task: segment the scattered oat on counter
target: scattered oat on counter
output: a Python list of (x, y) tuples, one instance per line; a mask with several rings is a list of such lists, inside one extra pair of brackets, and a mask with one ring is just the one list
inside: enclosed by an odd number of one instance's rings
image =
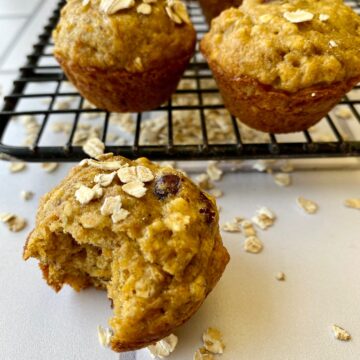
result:
[(0, 221), (7, 225), (10, 231), (13, 232), (19, 232), (24, 229), (27, 225), (27, 221), (25, 219), (14, 214), (8, 213), (1, 213), (0, 216)]
[(49, 163), (42, 163), (42, 165), (41, 166), (43, 170), (49, 173), (51, 173), (55, 171), (59, 166), (59, 164), (55, 162), (51, 162)]
[(276, 275), (276, 279), (279, 281), (285, 281), (286, 279), (286, 277), (285, 273), (281, 272), (280, 272)]
[(281, 172), (284, 173), (292, 173), (294, 170), (294, 165), (288, 161), (287, 161), (283, 163), (280, 167)]
[(260, 239), (255, 236), (250, 236), (245, 239), (244, 245), (244, 249), (245, 251), (253, 254), (257, 254), (261, 252), (263, 249), (263, 244), (260, 240)]
[(111, 338), (113, 334), (112, 330), (108, 328), (105, 328), (99, 325), (97, 328), (98, 338), (100, 344), (104, 347), (109, 347), (111, 339)]
[(177, 345), (178, 341), (178, 339), (176, 335), (172, 334), (167, 337), (161, 340), (154, 345), (151, 345), (147, 347), (148, 351), (149, 351), (152, 358), (158, 358), (163, 359), (161, 358), (167, 357), (174, 351)]
[(210, 190), (214, 188), (214, 186), (212, 182), (211, 183), (210, 178), (208, 174), (203, 173), (195, 177), (195, 181), (202, 190)]
[(260, 172), (266, 172), (268, 173), (272, 171), (272, 165), (274, 165), (276, 161), (277, 160), (257, 160), (252, 166), (253, 169)]
[(258, 161), (251, 167), (255, 170), (261, 172), (266, 172), (266, 171), (268, 167), (266, 163), (264, 161), (260, 160)]
[(207, 168), (207, 173), (211, 181), (220, 181), (223, 175), (223, 171), (218, 167), (218, 162), (214, 161), (210, 161)]
[(216, 198), (220, 198), (224, 195), (223, 191), (217, 188), (213, 188), (215, 189), (210, 190), (210, 194)]
[(27, 167), (27, 166), (25, 162), (19, 162), (15, 161), (17, 162), (11, 162), (9, 168), (9, 169), (11, 173), (16, 173), (24, 171)]
[(318, 210), (318, 206), (314, 201), (307, 199), (304, 198), (300, 196), (296, 199), (297, 205), (307, 213), (310, 214), (315, 214)]
[(265, 230), (272, 226), (273, 226), (274, 222), (275, 222), (276, 218), (275, 214), (269, 209), (265, 207), (261, 207), (257, 212), (256, 215), (252, 218), (252, 222), (260, 228), (260, 229)]
[(227, 163), (231, 165), (230, 170), (229, 168), (230, 172), (237, 172), (243, 168), (244, 164), (244, 160), (228, 160)]
[(278, 173), (274, 175), (274, 180), (275, 184), (276, 184), (281, 187), (286, 187), (291, 185), (292, 181), (290, 174), (286, 173)]
[(30, 191), (28, 191), (22, 190), (20, 194), (21, 198), (25, 201), (29, 201), (30, 200), (34, 197), (34, 193)]
[(251, 221), (247, 220), (242, 220), (241, 223), (242, 228), (246, 237), (256, 236), (256, 231)]
[(241, 231), (241, 227), (239, 223), (235, 221), (231, 221), (233, 222), (227, 222), (221, 227), (221, 231), (222, 230), (226, 232), (233, 233), (240, 233)]
[(99, 138), (95, 137), (88, 139), (83, 146), (83, 151), (88, 155), (93, 158), (94, 158), (100, 155), (104, 154), (105, 149), (105, 145)]
[(270, 159), (272, 160), (261, 160), (257, 161), (257, 163), (253, 165), (253, 168), (261, 172), (265, 172), (268, 174), (273, 174), (273, 173), (278, 161), (274, 159)]
[(194, 353), (193, 360), (215, 360), (215, 359), (214, 355), (210, 353), (203, 347), (199, 349)]
[(346, 205), (344, 206), (354, 209), (360, 209), (360, 198), (352, 198), (345, 200), (344, 204)]
[(204, 348), (209, 352), (215, 354), (223, 354), (225, 347), (225, 345), (223, 341), (223, 335), (218, 329), (210, 327), (203, 333), (202, 340), (203, 338)]
[(339, 326), (334, 324), (332, 327), (332, 328), (335, 338), (341, 341), (347, 341), (351, 340), (351, 335), (344, 329)]

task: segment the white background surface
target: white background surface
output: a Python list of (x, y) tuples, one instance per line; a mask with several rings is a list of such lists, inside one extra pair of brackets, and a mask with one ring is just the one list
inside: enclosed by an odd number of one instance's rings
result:
[[(359, 311), (360, 285), (359, 259), (360, 255), (360, 211), (344, 208), (343, 199), (359, 195), (360, 171), (333, 171), (307, 172), (293, 173), (294, 184), (288, 188), (277, 188), (269, 175), (254, 173), (227, 174), (219, 185), (225, 192), (225, 196), (218, 201), (222, 207), (221, 223), (240, 215), (250, 217), (259, 206), (268, 206), (277, 214), (278, 220), (273, 228), (259, 234), (265, 245), (264, 252), (255, 256), (242, 250), (243, 238), (240, 234), (224, 234), (224, 240), (232, 258), (223, 278), (197, 315), (176, 332), (181, 341), (171, 360), (191, 359), (193, 351), (200, 346), (200, 335), (207, 326), (217, 326), (223, 331), (227, 347), (223, 360), (244, 359), (335, 359), (360, 359), (360, 315)], [(0, 189), (0, 211), (12, 211), (27, 218), (30, 223), (26, 231), (11, 235), (4, 226), (0, 226), (0, 247), (2, 255), (0, 266), (0, 335), (1, 359), (22, 359), (25, 353), (28, 359), (114, 359), (118, 356), (99, 347), (96, 335), (96, 325), (105, 323), (111, 312), (105, 294), (98, 291), (88, 290), (78, 294), (66, 287), (58, 295), (45, 285), (35, 261), (22, 262), (22, 249), (27, 233), (31, 229), (39, 196), (49, 190), (66, 174), (70, 165), (62, 165), (54, 174), (45, 174), (38, 164), (33, 164), (23, 173), (9, 175), (7, 163), (0, 163), (0, 175), (3, 185)], [(295, 199), (299, 194), (319, 202), (319, 213), (312, 216), (303, 214), (295, 205)], [(353, 340), (348, 343), (339, 342), (332, 337), (331, 326), (334, 322), (344, 327), (353, 335)], [(36, 198), (26, 204), (20, 198), (20, 190), (30, 190), (36, 192)], [(274, 277), (279, 270), (287, 274), (287, 282), (278, 282)], [(146, 351), (137, 354), (137, 359), (150, 359)]]
[[(240, 215), (250, 217), (259, 206), (268, 206), (277, 214), (278, 220), (273, 228), (265, 232), (258, 231), (265, 246), (263, 253), (255, 255), (245, 253), (242, 248), (243, 238), (240, 234), (224, 234), (224, 240), (232, 258), (222, 280), (197, 314), (175, 333), (179, 336), (179, 345), (171, 360), (188, 360), (200, 345), (201, 333), (209, 326), (216, 326), (223, 331), (227, 349), (221, 359), (228, 360), (246, 359), (263, 360), (324, 360), (355, 360), (360, 358), (360, 212), (344, 208), (343, 201), (348, 197), (360, 197), (360, 170), (338, 170), (313, 172), (299, 171), (293, 175), (294, 184), (288, 188), (278, 188), (269, 175), (246, 172), (226, 175), (218, 187), (224, 190), (225, 196), (218, 201), (223, 209), (221, 216), (222, 223)], [(105, 326), (111, 311), (105, 293), (93, 290), (87, 290), (78, 294), (66, 287), (57, 295), (45, 284), (35, 261), (23, 262), (22, 249), (28, 232), (32, 227), (39, 197), (56, 185), (67, 172), (71, 165), (62, 165), (54, 174), (46, 174), (37, 163), (30, 166), (25, 172), (11, 175), (6, 162), (0, 162), (0, 212), (14, 212), (27, 218), (30, 224), (25, 231), (13, 235), (0, 223), (0, 359), (8, 360), (29, 359), (79, 360), (118, 359), (118, 355), (100, 347), (97, 340), (96, 327), (100, 324)], [(6, 91), (53, 7), (54, 1), (20, 0), (0, 0), (0, 82)], [(303, 214), (295, 205), (295, 198), (300, 195), (316, 200), (320, 206), (319, 214), (311, 216)], [(330, 326), (335, 323), (346, 328), (353, 336), (352, 342), (342, 343), (333, 338)], [(35, 199), (25, 203), (20, 197), (20, 190), (33, 190), (36, 194)], [(279, 270), (287, 274), (287, 282), (278, 282), (274, 277)], [(137, 352), (137, 359), (151, 359), (146, 351)]]

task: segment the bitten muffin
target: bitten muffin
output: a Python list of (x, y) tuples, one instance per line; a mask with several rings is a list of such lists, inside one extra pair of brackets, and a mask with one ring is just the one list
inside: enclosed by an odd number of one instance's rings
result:
[(241, 5), (242, 1), (243, 0), (199, 0), (199, 2), (204, 14), (207, 21), (210, 25), (212, 19), (216, 17), (223, 11), (229, 8), (233, 7), (237, 7)]
[(159, 0), (142, 2), (141, 0), (69, 0), (62, 10), (60, 20), (53, 34), (55, 45), (54, 54), (68, 78), (85, 98), (98, 107), (109, 111), (120, 112), (140, 112), (156, 108), (166, 101), (176, 89), (178, 82), (194, 52), (196, 38), (196, 34), (188, 16), (184, 3), (178, 0)]
[(250, 127), (267, 132), (282, 133), (301, 131), (310, 127), (323, 118), (360, 79), (360, 17), (339, 0), (299, 0), (279, 1), (245, 0), (240, 8), (227, 10), (212, 22), (212, 29), (201, 42), (201, 50), (207, 59), (215, 77), (227, 108), (234, 115)]
[(229, 255), (222, 243), (219, 231), (217, 207), (213, 198), (202, 191), (181, 172), (171, 168), (158, 166), (143, 158), (133, 161), (109, 154), (103, 156), (98, 160), (87, 160), (75, 167), (61, 184), (42, 198), (36, 220), (36, 227), (30, 235), (24, 249), (24, 259), (37, 258), (44, 277), (48, 284), (58, 292), (65, 283), (78, 290), (91, 286), (106, 290), (113, 304), (114, 316), (109, 322), (112, 329), (111, 348), (119, 352), (142, 348), (167, 336), (177, 327), (189, 319), (198, 309), (220, 278), (229, 260)]

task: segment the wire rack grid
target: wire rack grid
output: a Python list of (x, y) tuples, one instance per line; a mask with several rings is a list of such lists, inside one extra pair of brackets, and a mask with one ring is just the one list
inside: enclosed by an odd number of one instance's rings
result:
[[(15, 158), (33, 162), (58, 161), (78, 161), (86, 157), (81, 145), (90, 135), (99, 137), (106, 145), (106, 151), (132, 158), (144, 156), (154, 160), (173, 160), (299, 158), (346, 157), (360, 156), (360, 85), (356, 86), (320, 124), (305, 132), (288, 135), (266, 134), (249, 129), (228, 113), (223, 104), (218, 89), (207, 64), (197, 48), (196, 52), (183, 77), (176, 92), (167, 103), (151, 112), (134, 114), (114, 114), (92, 107), (68, 82), (52, 55), (53, 44), (51, 34), (59, 18), (60, 10), (66, 1), (62, 0), (54, 11), (27, 60), (27, 64), (22, 68), (11, 93), (5, 99), (4, 107), (0, 115), (0, 154), (9, 159)], [(208, 29), (197, 2), (187, 1), (188, 9), (200, 40)], [(360, 13), (360, 0), (346, 2), (357, 12)], [(24, 130), (25, 142), (21, 140), (21, 134)]]

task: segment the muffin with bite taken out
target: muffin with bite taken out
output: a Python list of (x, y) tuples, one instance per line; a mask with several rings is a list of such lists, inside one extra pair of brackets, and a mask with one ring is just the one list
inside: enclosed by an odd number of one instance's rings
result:
[(229, 255), (222, 242), (219, 230), (219, 216), (214, 198), (204, 192), (181, 172), (169, 167), (162, 167), (143, 158), (133, 161), (107, 153), (96, 160), (86, 160), (76, 166), (60, 184), (41, 199), (34, 231), (30, 234), (24, 249), (24, 258), (37, 258), (46, 283), (58, 292), (66, 283), (78, 291), (90, 286), (106, 290), (113, 304), (114, 315), (109, 321), (112, 331), (110, 344), (113, 350), (120, 352), (142, 348), (163, 339), (194, 315), (219, 280), (229, 260)]

